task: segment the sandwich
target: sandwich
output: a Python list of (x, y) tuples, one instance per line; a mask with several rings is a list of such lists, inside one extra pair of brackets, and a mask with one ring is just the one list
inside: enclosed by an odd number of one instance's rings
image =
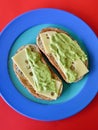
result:
[(81, 48), (76, 40), (72, 39), (70, 35), (66, 32), (60, 29), (56, 28), (46, 28), (42, 29), (37, 37), (37, 44), (39, 48), (46, 56), (52, 65), (56, 68), (63, 78), (67, 83), (71, 83), (76, 82), (83, 78), (84, 75), (88, 73), (88, 58), (84, 51)]
[(40, 98), (44, 100), (56, 100), (60, 95), (62, 91), (63, 87), (61, 79), (53, 72), (47, 64), (42, 55), (39, 49), (36, 45), (26, 45), (28, 46), (24, 46), (17, 50), (17, 52), (12, 58), (13, 64), (13, 68), (16, 75), (19, 80), (24, 87), (34, 96), (38, 98)]

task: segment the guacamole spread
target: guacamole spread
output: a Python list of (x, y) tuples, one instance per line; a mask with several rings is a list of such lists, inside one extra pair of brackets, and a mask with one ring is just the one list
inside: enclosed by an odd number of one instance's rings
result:
[(85, 54), (77, 43), (77, 42), (73, 40), (67, 35), (63, 33), (56, 33), (50, 37), (50, 48), (51, 52), (54, 56), (56, 59), (58, 64), (63, 68), (63, 72), (66, 74), (67, 78), (67, 79), (70, 83), (76, 81), (78, 77), (78, 75), (76, 71), (74, 70), (76, 69), (72, 69), (72, 66), (75, 61), (79, 59), (80, 59), (84, 64), (87, 59), (87, 55)]
[(55, 94), (59, 93), (57, 91), (56, 84), (56, 80), (52, 78), (51, 73), (47, 65), (42, 62), (40, 54), (37, 52), (31, 51), (31, 50), (30, 48), (26, 48), (26, 53), (27, 59), (31, 68), (33, 76), (32, 76), (34, 80), (34, 84), (39, 92), (52, 92)]

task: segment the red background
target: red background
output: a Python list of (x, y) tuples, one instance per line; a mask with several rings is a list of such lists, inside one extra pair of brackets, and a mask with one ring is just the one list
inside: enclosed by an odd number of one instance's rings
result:
[[(23, 116), (19, 114), (13, 110), (5, 103), (1, 97), (0, 98), (0, 130), (7, 130), (5, 129), (12, 130), (29, 130), (33, 129), (36, 130), (41, 129), (46, 130), (55, 130), (53, 129), (60, 130), (85, 130), (97, 130), (98, 128), (98, 93), (97, 95), (91, 103), (83, 110), (74, 116), (70, 117), (70, 118), (58, 121), (48, 122), (32, 120)], [(65, 10), (70, 12), (76, 15), (85, 21), (93, 30), (98, 37), (98, 0), (0, 0), (0, 31), (2, 31), (2, 30), (12, 19), (21, 14), (27, 11), (39, 8), (43, 8), (43, 7), (47, 8), (51, 7), (52, 8), (56, 8)]]

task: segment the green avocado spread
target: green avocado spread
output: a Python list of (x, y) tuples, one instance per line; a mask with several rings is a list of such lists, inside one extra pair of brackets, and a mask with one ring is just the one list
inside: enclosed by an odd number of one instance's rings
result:
[(51, 73), (47, 65), (42, 62), (40, 54), (37, 52), (33, 51), (32, 52), (30, 48), (26, 48), (26, 53), (27, 59), (29, 62), (29, 64), (31, 68), (33, 76), (34, 82), (34, 84), (39, 92), (51, 92), (49, 93), (54, 92), (52, 93), (57, 94), (56, 84), (56, 80), (52, 78)]
[(63, 67), (63, 71), (64, 71), (67, 77), (67, 79), (70, 83), (76, 81), (78, 77), (78, 75), (75, 70), (72, 69), (72, 65), (74, 62), (75, 61), (78, 59), (80, 59), (84, 64), (87, 59), (87, 55), (85, 54), (77, 43), (77, 42), (73, 40), (67, 35), (63, 33), (56, 33), (50, 37), (50, 49), (52, 53), (54, 56), (55, 57), (56, 57), (58, 64), (62, 66)]

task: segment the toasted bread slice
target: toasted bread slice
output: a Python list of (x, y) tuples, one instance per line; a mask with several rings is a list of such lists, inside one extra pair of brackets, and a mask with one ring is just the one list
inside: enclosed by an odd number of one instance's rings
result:
[[(45, 33), (51, 31), (53, 31), (59, 33), (63, 33), (67, 35), (73, 40), (69, 35), (68, 33), (64, 31), (57, 28), (45, 28), (41, 30), (41, 31), (37, 37), (37, 44), (39, 48), (46, 56), (50, 62), (58, 71), (61, 75), (65, 81), (69, 83), (69, 80), (68, 82), (66, 74), (62, 71), (61, 66), (59, 66), (57, 62), (52, 54), (53, 53), (46, 53), (43, 45), (40, 37), (40, 34)], [(86, 60), (84, 64), (85, 64), (86, 67), (88, 67), (88, 60)], [(73, 82), (76, 82), (80, 80), (84, 75), (81, 77), (80, 77), (75, 81)], [(71, 69), (74, 70), (75, 69), (74, 66), (71, 66)], [(77, 42), (76, 40), (76, 44), (79, 44)], [(47, 37), (48, 39), (50, 38), (48, 37)]]
[[(31, 84), (20, 69), (18, 67), (14, 61), (14, 59), (13, 62), (13, 68), (15, 73), (22, 85), (26, 88), (27, 88), (27, 89), (31, 94), (37, 98), (39, 98), (45, 100), (55, 100), (53, 98), (49, 97), (35, 91), (37, 90), (34, 89), (34, 85)], [(47, 64), (43, 58), (41, 53), (37, 46), (35, 45), (26, 45), (28, 46), (24, 46), (20, 48), (17, 52), (17, 54), (27, 47), (29, 46), (31, 49), (31, 50), (39, 53), (41, 57), (42, 62), (45, 64)], [(59, 92), (58, 97), (59, 97), (62, 91), (63, 87), (62, 82), (58, 76), (49, 68), (50, 72), (51, 72), (52, 78), (60, 82), (61, 83), (59, 87)], [(13, 57), (11, 58), (13, 59)]]

